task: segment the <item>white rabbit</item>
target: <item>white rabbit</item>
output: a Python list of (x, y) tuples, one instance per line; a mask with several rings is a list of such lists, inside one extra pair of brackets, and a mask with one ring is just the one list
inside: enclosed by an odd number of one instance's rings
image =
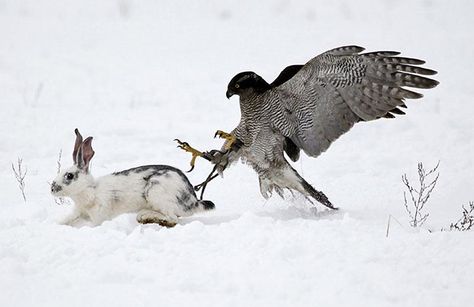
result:
[(98, 225), (123, 213), (137, 213), (137, 222), (142, 223), (157, 223), (163, 226), (172, 227), (177, 223), (178, 217), (189, 216), (197, 212), (214, 209), (214, 204), (210, 201), (198, 200), (192, 186), (186, 176), (179, 169), (166, 165), (152, 165), (142, 166), (114, 173), (95, 179), (91, 175), (89, 171), (89, 163), (94, 154), (91, 144), (92, 136), (83, 141), (81, 134), (75, 129), (76, 139), (73, 154), (74, 165), (66, 170), (61, 172), (51, 184), (51, 193), (55, 196), (61, 197), (65, 196), (71, 198), (75, 202), (74, 213), (62, 223), (73, 226), (89, 222), (93, 225)]

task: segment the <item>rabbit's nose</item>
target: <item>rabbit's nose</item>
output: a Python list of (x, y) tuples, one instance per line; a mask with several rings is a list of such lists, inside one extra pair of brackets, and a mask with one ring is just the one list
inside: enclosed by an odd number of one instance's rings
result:
[(51, 185), (51, 191), (52, 193), (56, 193), (62, 190), (62, 187), (59, 185), (55, 183), (57, 182), (53, 182)]

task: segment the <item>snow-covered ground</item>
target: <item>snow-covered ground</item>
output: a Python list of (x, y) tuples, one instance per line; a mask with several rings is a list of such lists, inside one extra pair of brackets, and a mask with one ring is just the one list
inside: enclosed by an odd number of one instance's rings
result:
[[(474, 300), (474, 237), (471, 232), (440, 232), (459, 217), (461, 206), (474, 198), (474, 111), (472, 78), (474, 47), (473, 1), (257, 1), (19, 0), (0, 0), (0, 306), (408, 306), (470, 306)], [(421, 100), (409, 102), (408, 114), (399, 118), (359, 124), (317, 159), (303, 158), (293, 166), (343, 210), (332, 214), (312, 214), (311, 206), (299, 198), (286, 202), (274, 197), (267, 201), (260, 196), (256, 175), (246, 165), (236, 165), (207, 187), (206, 197), (214, 201), (218, 210), (183, 220), (173, 229), (137, 224), (133, 215), (123, 215), (98, 227), (73, 228), (56, 224), (71, 209), (71, 205), (58, 206), (50, 195), (48, 182), (55, 178), (58, 154), (62, 148), (62, 167), (70, 166), (74, 127), (94, 137), (95, 154), (91, 171), (97, 176), (144, 164), (169, 164), (187, 170), (190, 156), (176, 148), (173, 138), (182, 139), (201, 149), (220, 148), (220, 141), (211, 139), (216, 129), (231, 130), (240, 119), (237, 97), (228, 102), (224, 95), (228, 81), (238, 71), (253, 70), (270, 81), (288, 64), (303, 63), (325, 50), (347, 44), (358, 44), (370, 50), (390, 49), (403, 51), (403, 55), (425, 59), (428, 67), (440, 71), (436, 78), (442, 83)], [(440, 179), (426, 208), (431, 215), (422, 229), (410, 229), (403, 205), (403, 172), (415, 183), (417, 161), (431, 168), (440, 160)], [(26, 178), (26, 204), (22, 198), (10, 166), (20, 156), (28, 170)], [(189, 179), (196, 184), (203, 180), (212, 166), (200, 159)], [(392, 221), (388, 239), (385, 234), (389, 214), (401, 223)]]

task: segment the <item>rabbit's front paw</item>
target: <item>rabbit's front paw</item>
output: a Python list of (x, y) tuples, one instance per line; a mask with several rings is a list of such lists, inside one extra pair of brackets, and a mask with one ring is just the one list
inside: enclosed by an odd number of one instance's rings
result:
[(90, 221), (86, 215), (85, 215), (80, 211), (76, 209), (69, 215), (60, 221), (59, 220), (59, 224), (68, 226), (77, 227), (81, 227), (88, 224)]

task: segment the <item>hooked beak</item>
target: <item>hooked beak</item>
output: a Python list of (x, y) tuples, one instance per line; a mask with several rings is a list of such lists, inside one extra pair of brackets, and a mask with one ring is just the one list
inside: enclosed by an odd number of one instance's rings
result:
[(232, 91), (228, 90), (227, 89), (226, 96), (229, 100), (234, 94)]

